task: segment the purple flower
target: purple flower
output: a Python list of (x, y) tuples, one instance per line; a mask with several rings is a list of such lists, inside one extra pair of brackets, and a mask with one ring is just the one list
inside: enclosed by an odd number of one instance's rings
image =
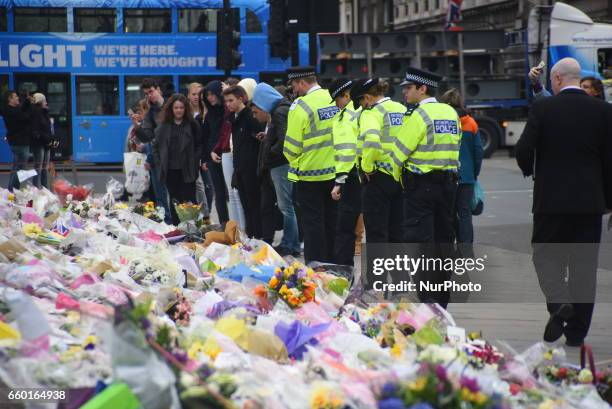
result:
[(174, 350), (172, 353), (172, 354), (177, 361), (183, 364), (186, 364), (188, 360), (188, 356), (187, 355), (184, 351), (178, 350)]
[(396, 396), (398, 389), (397, 385), (396, 384), (391, 382), (386, 382), (382, 388), (381, 392), (381, 396), (384, 398), (388, 398)]
[(388, 398), (378, 402), (378, 409), (406, 409), (406, 407), (401, 399), (397, 398)]
[(462, 388), (467, 388), (470, 392), (475, 393), (479, 392), (480, 390), (477, 380), (469, 377), (463, 376), (460, 381), (460, 384)]
[(408, 409), (435, 409), (428, 403), (418, 403), (409, 407)]
[(208, 378), (214, 373), (214, 369), (210, 366), (206, 364), (203, 364), (198, 368), (197, 373), (200, 378), (200, 379), (204, 379), (204, 380)]
[(441, 365), (437, 365), (435, 369), (435, 372), (437, 377), (440, 381), (445, 382), (448, 380), (446, 368), (445, 367)]

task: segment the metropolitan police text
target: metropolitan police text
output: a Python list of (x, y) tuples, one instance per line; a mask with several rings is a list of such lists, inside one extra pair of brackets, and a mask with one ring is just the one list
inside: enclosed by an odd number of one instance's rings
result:
[(396, 255), (395, 258), (376, 258), (372, 260), (372, 273), (376, 275), (381, 275), (387, 272), (405, 272), (412, 275), (419, 271), (440, 271), (453, 272), (458, 275), (462, 275), (467, 272), (476, 271), (482, 272), (485, 268), (484, 263), (486, 255), (482, 258), (427, 258), (423, 255), (418, 258), (409, 257), (408, 255)]

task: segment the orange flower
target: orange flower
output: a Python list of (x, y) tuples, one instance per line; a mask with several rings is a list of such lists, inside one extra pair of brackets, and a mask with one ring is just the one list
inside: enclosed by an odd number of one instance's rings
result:
[(267, 298), (268, 293), (264, 285), (259, 285), (254, 289), (254, 293), (257, 297), (262, 298)]
[(278, 286), (279, 282), (277, 278), (274, 276), (270, 279), (269, 283), (269, 287), (273, 289), (274, 289)]

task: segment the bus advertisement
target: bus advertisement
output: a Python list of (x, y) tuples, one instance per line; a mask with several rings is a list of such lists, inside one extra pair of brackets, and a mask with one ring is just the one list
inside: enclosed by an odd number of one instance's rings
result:
[[(122, 161), (125, 136), (130, 124), (127, 112), (142, 96), (139, 86), (144, 77), (154, 77), (159, 80), (165, 94), (183, 91), (188, 83), (196, 81), (204, 84), (211, 80), (223, 78), (224, 72), (216, 69), (216, 11), (223, 6), (222, 0), (163, 0), (102, 2), (94, 0), (82, 0), (68, 3), (58, 0), (0, 0), (0, 86), (2, 90), (11, 89), (45, 93), (56, 132), (60, 140), (60, 149), (54, 152), (54, 159), (70, 159), (82, 163), (116, 163)], [(268, 4), (266, 0), (232, 0), (231, 5), (236, 17), (236, 29), (241, 31), (242, 66), (231, 74), (239, 78), (248, 77), (270, 81), (282, 79), (290, 61), (271, 57), (267, 40)], [(4, 126), (0, 123), (0, 162), (11, 162), (11, 153), (4, 136)], [(307, 59), (307, 47), (300, 47), (300, 58)]]

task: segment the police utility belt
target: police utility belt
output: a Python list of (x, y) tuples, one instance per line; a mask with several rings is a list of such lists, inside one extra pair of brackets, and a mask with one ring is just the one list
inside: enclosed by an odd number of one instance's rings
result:
[(434, 170), (427, 173), (420, 174), (412, 172), (406, 168), (403, 168), (402, 173), (402, 181), (404, 186), (408, 186), (416, 181), (420, 181), (438, 184), (451, 183), (457, 183), (458, 179), (458, 175), (456, 172), (445, 170)]

